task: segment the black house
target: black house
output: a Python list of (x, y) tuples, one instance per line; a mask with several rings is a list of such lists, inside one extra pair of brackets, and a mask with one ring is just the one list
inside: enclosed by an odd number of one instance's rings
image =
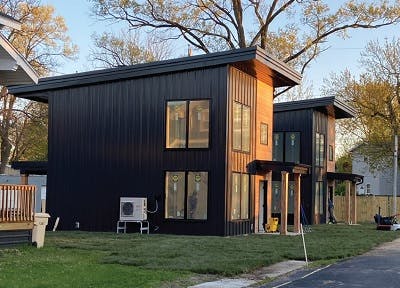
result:
[(254, 232), (258, 223), (259, 179), (265, 179), (258, 175), (249, 175), (246, 165), (255, 160), (272, 160), (273, 92), (276, 87), (293, 86), (299, 83), (301, 76), (283, 63), (270, 57), (260, 48), (253, 47), (243, 49), (125, 67), (95, 71), (41, 79), (36, 86), (16, 86), (9, 90), (16, 96), (49, 103), (49, 149), (47, 199), (47, 208), (53, 219), (60, 216), (59, 229), (73, 229), (76, 222), (80, 222), (80, 229), (96, 231), (115, 231), (118, 218), (120, 197), (147, 197), (149, 210), (158, 209), (156, 213), (149, 215), (150, 226), (160, 233), (215, 235), (234, 235)]
[[(333, 201), (335, 180), (349, 180), (355, 183), (360, 179), (360, 175), (341, 175), (335, 172), (335, 119), (353, 118), (356, 112), (350, 105), (334, 97), (324, 97), (320, 98), (274, 104), (273, 150), (273, 160), (299, 163), (303, 163), (312, 166), (311, 174), (303, 178), (301, 184), (301, 203), (308, 223), (312, 224), (327, 223), (328, 198)], [(280, 193), (279, 175), (273, 175), (273, 185), (272, 214), (279, 214), (278, 200)], [(289, 192), (289, 213), (293, 213), (291, 207), (291, 192)], [(289, 186), (294, 185), (289, 181)]]

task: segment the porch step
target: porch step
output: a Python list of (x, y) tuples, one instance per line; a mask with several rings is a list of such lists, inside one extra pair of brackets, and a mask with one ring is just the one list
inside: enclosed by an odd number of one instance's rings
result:
[(24, 243), (28, 244), (31, 243), (32, 235), (31, 230), (17, 230), (15, 231), (0, 231), (0, 247), (11, 246), (19, 244), (24, 244)]

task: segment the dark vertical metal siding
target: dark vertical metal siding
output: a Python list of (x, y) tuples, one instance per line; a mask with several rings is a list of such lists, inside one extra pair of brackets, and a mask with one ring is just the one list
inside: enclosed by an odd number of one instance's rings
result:
[[(303, 110), (299, 110), (279, 112), (274, 113), (273, 132), (297, 131), (301, 133), (300, 162), (314, 167), (315, 135), (313, 125), (314, 118), (313, 113), (313, 109), (307, 109)], [(305, 212), (308, 222), (311, 223), (313, 206), (313, 195), (315, 188), (313, 184), (315, 180), (313, 175), (303, 175), (301, 178), (301, 203)], [(281, 177), (278, 175), (274, 177)]]
[(12, 246), (22, 244), (30, 244), (32, 239), (32, 235), (31, 230), (15, 230), (13, 231), (0, 231), (0, 247)]
[[(49, 133), (48, 209), (53, 219), (60, 216), (60, 229), (72, 229), (75, 222), (80, 222), (81, 230), (114, 231), (119, 215), (119, 198), (123, 196), (136, 197), (148, 197), (150, 210), (155, 208), (155, 198), (160, 199), (158, 213), (149, 216), (152, 227), (158, 226), (161, 233), (201, 234), (223, 235), (225, 177), (225, 146), (227, 78), (227, 67), (217, 67), (201, 70), (189, 71), (60, 90), (49, 92), (50, 121)], [(169, 151), (165, 150), (165, 121), (166, 101), (181, 99), (211, 99), (210, 128), (210, 149), (201, 150)], [(167, 170), (180, 170), (185, 171), (198, 170), (209, 171), (208, 212), (208, 220), (203, 222), (171, 221), (164, 220), (164, 175)]]

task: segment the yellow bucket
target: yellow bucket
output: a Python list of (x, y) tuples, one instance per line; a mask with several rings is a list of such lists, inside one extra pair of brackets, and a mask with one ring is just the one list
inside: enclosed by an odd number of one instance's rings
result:
[(279, 218), (278, 218), (272, 217), (274, 218), (269, 218), (268, 224), (266, 224), (266, 232), (277, 232), (278, 230), (278, 226)]

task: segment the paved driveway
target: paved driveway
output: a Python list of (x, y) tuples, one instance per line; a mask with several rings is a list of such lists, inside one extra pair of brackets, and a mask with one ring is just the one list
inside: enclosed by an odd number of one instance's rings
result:
[(288, 276), (273, 282), (263, 287), (267, 288), (278, 287), (291, 288), (289, 287), (326, 288), (342, 287), (351, 288), (355, 287), (372, 288), (396, 288), (400, 287), (400, 238), (390, 243), (387, 243), (363, 255), (345, 261), (339, 262), (324, 268), (311, 271), (307, 270), (298, 271)]

